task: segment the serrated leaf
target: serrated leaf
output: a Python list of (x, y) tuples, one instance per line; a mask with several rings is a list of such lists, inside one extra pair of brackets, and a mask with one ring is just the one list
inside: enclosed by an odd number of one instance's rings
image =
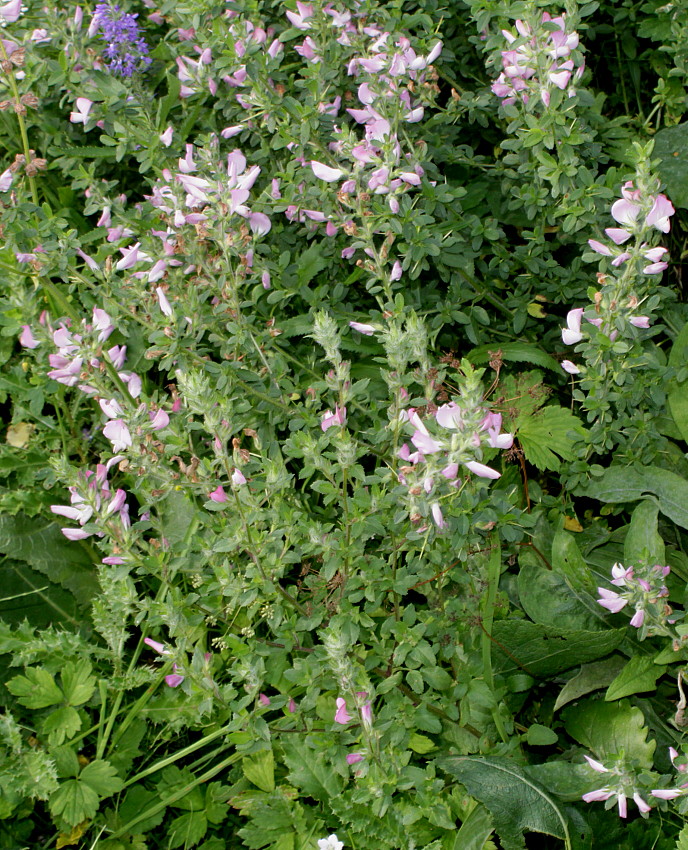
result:
[(525, 362), (561, 373), (561, 367), (557, 361), (539, 347), (525, 342), (515, 342), (502, 345), (492, 344), (480, 346), (473, 349), (466, 355), (468, 360), (475, 364), (488, 363), (494, 353), (500, 350), (503, 361)]
[(108, 761), (102, 760), (96, 760), (86, 765), (82, 770), (79, 776), (79, 780), (90, 787), (102, 798), (107, 797), (122, 790), (123, 782), (116, 772), (114, 768)]
[(67, 703), (73, 706), (82, 705), (90, 699), (95, 689), (96, 681), (94, 677), (90, 675), (93, 667), (87, 659), (81, 659), (75, 664), (69, 661), (65, 664), (61, 674), (62, 687)]
[(66, 740), (70, 739), (81, 729), (82, 722), (77, 710), (70, 706), (62, 706), (48, 715), (43, 722), (42, 727), (43, 734), (49, 735), (49, 742), (51, 746), (59, 746)]
[(594, 752), (604, 761), (604, 757), (624, 753), (627, 758), (636, 761), (640, 767), (651, 769), (656, 744), (654, 740), (647, 741), (648, 730), (642, 713), (639, 708), (633, 707), (626, 700), (619, 702), (607, 702), (589, 699), (582, 703), (566, 709), (563, 715), (567, 732), (581, 744)]
[(57, 685), (52, 675), (42, 668), (27, 668), (24, 676), (17, 676), (7, 682), (6, 687), (18, 700), (24, 706), (31, 709), (39, 709), (64, 702), (64, 696), (61, 690)]
[(682, 829), (677, 838), (675, 850), (688, 850), (688, 824), (682, 828)]
[(557, 711), (568, 703), (596, 690), (607, 687), (623, 667), (625, 662), (623, 658), (617, 655), (603, 660), (582, 665), (578, 673), (564, 685), (556, 700), (553, 711)]
[(318, 758), (314, 752), (303, 745), (299, 746), (289, 742), (284, 745), (285, 753), (285, 761), (289, 769), (288, 779), (291, 784), (302, 791), (305, 796), (310, 796), (317, 800), (325, 801), (335, 798), (341, 793), (343, 786), (342, 779), (323, 760)]
[(323, 250), (321, 245), (317, 244), (313, 244), (296, 259), (296, 268), (298, 284), (300, 287), (306, 285), (321, 271), (327, 266), (327, 260), (323, 255)]
[(274, 757), (272, 749), (268, 750), (263, 750), (248, 757), (242, 759), (242, 770), (246, 778), (260, 789), (266, 792), (270, 792), (274, 790), (275, 786), (274, 775)]
[(579, 419), (567, 409), (554, 405), (549, 405), (531, 415), (517, 417), (515, 428), (517, 436), (527, 460), (541, 470), (557, 471), (561, 464), (560, 458), (570, 461), (574, 459), (573, 446), (576, 440), (585, 435), (585, 431)]
[(654, 690), (657, 680), (665, 671), (664, 667), (655, 663), (653, 658), (645, 656), (633, 656), (610, 684), (604, 698), (607, 701), (617, 700), (633, 694)]
[(567, 848), (571, 847), (568, 824), (566, 815), (544, 789), (526, 775), (518, 765), (505, 758), (489, 757), (457, 756), (438, 759), (437, 763), (444, 770), (457, 778), (472, 796), (483, 804), (491, 813), (495, 829), (505, 850), (520, 850), (526, 846), (523, 837), (525, 832), (536, 832), (549, 835), (564, 841)]
[(49, 806), (51, 813), (55, 816), (60, 817), (70, 826), (76, 826), (86, 819), (92, 819), (98, 811), (99, 801), (98, 795), (92, 788), (76, 779), (71, 779), (62, 783), (50, 799)]
[(207, 831), (208, 823), (206, 818), (203, 812), (188, 812), (174, 819), (171, 824), (169, 830), (167, 847), (171, 848), (184, 847), (185, 849), (192, 847), (202, 839)]
[(495, 644), (493, 648), (496, 669), (506, 675), (516, 672), (525, 672), (531, 675), (546, 677), (607, 655), (619, 646), (625, 637), (625, 629), (598, 631), (577, 630), (568, 632), (525, 621), (504, 620), (494, 623), (492, 634)]

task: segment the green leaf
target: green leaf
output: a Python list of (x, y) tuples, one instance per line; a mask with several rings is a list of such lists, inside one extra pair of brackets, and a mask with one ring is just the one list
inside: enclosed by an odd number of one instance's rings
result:
[(558, 734), (548, 727), (538, 724), (533, 724), (528, 729), (526, 735), (526, 740), (529, 745), (536, 746), (549, 746), (555, 744), (558, 739)]
[(624, 660), (619, 654), (603, 660), (582, 665), (578, 673), (566, 683), (560, 692), (555, 703), (553, 711), (557, 711), (565, 705), (591, 692), (608, 686), (624, 666)]
[(567, 709), (563, 715), (567, 732), (581, 744), (596, 753), (604, 762), (604, 757), (624, 753), (627, 758), (635, 760), (640, 767), (650, 769), (652, 765), (656, 742), (646, 740), (648, 732), (642, 712), (624, 700), (620, 702), (606, 702), (599, 700), (590, 699)]
[(304, 286), (311, 282), (313, 278), (327, 266), (327, 261), (323, 254), (323, 249), (321, 245), (317, 244), (313, 244), (297, 258), (296, 262), (297, 266), (297, 278), (299, 286)]
[(662, 539), (658, 532), (658, 521), (659, 505), (653, 500), (645, 499), (634, 509), (629, 528), (624, 541), (624, 564), (631, 565), (650, 564), (665, 564), (665, 547)]
[(296, 744), (289, 742), (284, 744), (285, 761), (289, 769), (288, 779), (291, 784), (302, 791), (305, 796), (310, 796), (317, 800), (325, 801), (338, 797), (343, 788), (343, 782), (340, 776), (332, 770), (329, 766), (304, 744)]
[(619, 646), (625, 637), (626, 629), (602, 631), (577, 630), (566, 632), (526, 621), (502, 620), (494, 624), (492, 634), (496, 644), (493, 648), (496, 669), (505, 675), (515, 672), (526, 672), (533, 676), (548, 676), (607, 655)]
[(530, 415), (519, 416), (516, 421), (515, 428), (519, 442), (527, 460), (541, 470), (558, 471), (561, 463), (559, 457), (569, 461), (574, 459), (573, 447), (577, 439), (585, 435), (581, 422), (572, 412), (560, 406), (550, 405)]
[(605, 627), (604, 615), (598, 612), (598, 605), (590, 595), (580, 591), (574, 591), (562, 576), (533, 562), (527, 562), (521, 566), (518, 577), (518, 589), (521, 606), (531, 619), (538, 623), (549, 627), (558, 633), (580, 629), (593, 631)]
[(6, 559), (0, 565), (0, 587), (2, 588), (0, 600), (0, 617), (4, 622), (17, 624), (26, 620), (36, 628), (43, 628), (60, 623), (76, 623), (79, 615), (76, 600), (70, 593), (35, 570), (28, 563)]
[[(125, 826), (142, 812), (146, 811), (159, 801), (159, 795), (153, 791), (147, 789), (142, 785), (136, 784), (129, 788), (123, 801), (118, 809), (119, 825)], [(164, 809), (151, 817), (136, 823), (136, 833), (144, 833), (153, 829), (161, 823), (165, 815)]]
[(656, 664), (653, 658), (645, 656), (633, 656), (617, 676), (610, 684), (604, 697), (606, 701), (617, 700), (633, 694), (654, 690), (657, 680), (665, 671), (664, 667)]
[(167, 840), (166, 846), (170, 848), (184, 847), (186, 849), (192, 847), (202, 839), (207, 831), (208, 823), (206, 818), (203, 812), (188, 812), (174, 819), (171, 824)]
[(499, 350), (503, 361), (526, 362), (548, 369), (561, 374), (561, 365), (550, 355), (537, 346), (523, 342), (515, 342), (502, 345), (490, 344), (477, 347), (473, 349), (466, 355), (469, 362), (476, 364), (489, 363), (493, 353)]
[(675, 850), (688, 850), (688, 824), (682, 828), (682, 829), (677, 838)]
[(62, 706), (48, 715), (45, 719), (42, 725), (42, 730), (44, 734), (49, 736), (49, 742), (51, 746), (61, 746), (65, 739), (69, 740), (79, 731), (82, 725), (82, 721), (76, 709), (70, 706)]
[(688, 148), (688, 122), (663, 129), (655, 134), (654, 139), (653, 157), (660, 157), (659, 174), (666, 187), (667, 194), (674, 204), (679, 207), (688, 208), (688, 164), (685, 153)]
[(6, 687), (18, 700), (24, 706), (31, 709), (40, 709), (63, 702), (64, 696), (51, 674), (41, 668), (27, 668), (24, 676), (16, 676), (7, 683)]
[(576, 488), (576, 493), (604, 502), (617, 503), (637, 501), (649, 494), (654, 495), (657, 499), (660, 511), (683, 528), (688, 529), (688, 481), (679, 475), (668, 470), (652, 466), (634, 468), (618, 466), (612, 466), (605, 470), (602, 476), (595, 478)]
[(76, 663), (66, 662), (61, 674), (62, 687), (67, 703), (73, 706), (81, 705), (90, 699), (95, 689), (96, 681), (94, 677), (90, 675), (93, 668), (87, 659), (82, 659)]
[(0, 515), (0, 551), (15, 559), (27, 562), (34, 569), (45, 575), (53, 582), (62, 586), (72, 594), (80, 606), (86, 606), (99, 589), (91, 559), (83, 547), (67, 540), (56, 523), (41, 525), (40, 521), (21, 515), (14, 516)]
[(90, 787), (94, 791), (102, 798), (107, 797), (122, 790), (124, 783), (117, 774), (114, 768), (108, 761), (102, 760), (96, 760), (91, 762), (83, 768), (79, 776), (79, 780)]
[(50, 811), (54, 816), (61, 817), (70, 826), (75, 826), (85, 820), (93, 818), (98, 811), (99, 801), (98, 795), (92, 788), (76, 779), (71, 779), (62, 783), (52, 797), (49, 804)]
[(596, 589), (596, 583), (585, 560), (580, 552), (574, 535), (562, 530), (557, 530), (553, 537), (551, 557), (553, 570), (564, 576), (570, 587), (575, 590)]
[(246, 758), (242, 759), (242, 769), (245, 777), (256, 786), (266, 792), (272, 792), (275, 788), (274, 771), (274, 757), (272, 749), (267, 750), (263, 750)]
[(429, 737), (416, 733), (412, 733), (410, 736), (408, 746), (413, 751), (420, 754), (425, 754), (437, 748), (435, 744)]
[(487, 757), (458, 756), (441, 758), (437, 762), (442, 769), (456, 777), (472, 796), (483, 804), (491, 813), (495, 828), (505, 850), (519, 850), (526, 847), (523, 836), (524, 832), (539, 832), (563, 840), (567, 848), (571, 848), (567, 818), (555, 801), (516, 764), (505, 758)]
[[(684, 441), (688, 443), (688, 380), (678, 381), (674, 379), (669, 384), (667, 388), (667, 401), (670, 413)], [(678, 371), (688, 366), (688, 323), (686, 323), (675, 340), (668, 358), (669, 365)]]
[(478, 804), (473, 809), (467, 818), (463, 821), (454, 841), (453, 850), (483, 850), (486, 842), (494, 831), (491, 816), (485, 807)]

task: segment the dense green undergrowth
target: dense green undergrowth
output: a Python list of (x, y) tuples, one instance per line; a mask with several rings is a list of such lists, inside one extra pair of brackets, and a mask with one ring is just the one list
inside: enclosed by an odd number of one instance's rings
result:
[(688, 315), (683, 288), (688, 198), (687, 2), (530, 2), (174, 0), (77, 5), (1, 4), (0, 395), (4, 416), (0, 464), (0, 848), (119, 850), (480, 850), (546, 847), (681, 850), (688, 847), (686, 709), (688, 542)]

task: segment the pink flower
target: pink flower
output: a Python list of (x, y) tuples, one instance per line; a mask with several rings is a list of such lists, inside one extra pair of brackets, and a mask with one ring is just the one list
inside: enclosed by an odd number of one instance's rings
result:
[[(168, 686), (172, 688), (176, 688), (183, 682), (185, 677), (175, 672), (176, 673), (169, 674), (165, 677), (165, 681)], [(173, 666), (175, 670), (179, 667), (175, 664)]]
[(633, 235), (628, 230), (620, 228), (606, 228), (604, 233), (618, 245), (625, 243)]
[(599, 762), (584, 754), (584, 757), (591, 768), (597, 772), (604, 773), (609, 772), (607, 768)]
[(314, 174), (318, 178), (327, 182), (334, 182), (338, 180), (342, 177), (344, 172), (340, 169), (332, 168), (320, 162), (313, 160), (310, 164)]
[(637, 609), (634, 615), (631, 619), (629, 624), (633, 627), (640, 628), (643, 624), (645, 617), (645, 613), (643, 609)]
[(314, 12), (312, 4), (300, 2), (297, 0), (297, 12), (286, 11), (286, 16), (295, 28), (302, 30), (306, 30), (311, 28), (311, 24), (307, 19), (313, 16)]
[(70, 117), (70, 123), (80, 123), (84, 124), (88, 121), (89, 114), (94, 104), (90, 99), (83, 97), (78, 97), (76, 100), (76, 111), (71, 112)]
[(41, 343), (36, 340), (29, 325), (22, 325), (22, 332), (19, 337), (19, 341), (22, 346), (30, 349), (34, 349)]
[(91, 532), (87, 532), (82, 529), (78, 529), (62, 528), (61, 530), (63, 534), (67, 539), (71, 541), (75, 541), (85, 539), (91, 536)]
[(374, 326), (367, 324), (352, 321), (348, 323), (350, 327), (358, 332), (369, 336), (373, 334), (376, 330)]
[(636, 316), (629, 319), (630, 324), (638, 328), (642, 328), (646, 329), (649, 328), (649, 317), (645, 316)]
[(231, 478), (233, 484), (236, 487), (246, 484), (246, 479), (242, 472), (237, 468), (235, 468)]
[(168, 655), (171, 653), (165, 647), (162, 643), (156, 641), (148, 637), (145, 637), (143, 642), (157, 652), (162, 655)]
[(652, 207), (645, 220), (645, 226), (653, 226), (661, 232), (668, 233), (670, 229), (669, 217), (675, 213), (674, 207), (664, 194), (660, 194), (656, 198)]
[(602, 255), (607, 256), (613, 256), (613, 252), (609, 247), (598, 241), (593, 239), (589, 239), (588, 242), (589, 246), (596, 252)]
[(321, 427), (323, 432), (327, 431), (330, 427), (337, 425), (342, 426), (346, 423), (346, 407), (340, 408), (336, 405), (334, 414), (328, 411), (323, 415), (321, 422)]
[(431, 505), (431, 512), (434, 520), (438, 528), (441, 529), (445, 528), (447, 524), (443, 517), (441, 509), (438, 503), (436, 502)]
[(121, 419), (115, 419), (108, 422), (103, 429), (103, 435), (113, 443), (113, 450), (117, 453), (127, 448), (132, 446), (132, 438), (126, 423)]
[(574, 375), (580, 373), (580, 369), (576, 364), (569, 360), (563, 360), (561, 364), (562, 368), (568, 373)]
[(651, 811), (651, 806), (637, 793), (633, 793), (633, 799), (641, 813), (646, 813)]
[(334, 722), (344, 726), (352, 720), (351, 716), (347, 713), (346, 700), (343, 698), (336, 698), (336, 710), (334, 718)]
[(227, 496), (224, 490), (220, 484), (216, 489), (209, 494), (209, 499), (214, 502), (219, 503), (223, 503), (227, 501)]
[(171, 145), (173, 136), (173, 126), (169, 126), (163, 133), (159, 135), (159, 138), (165, 147), (169, 147)]
[(9, 0), (11, 1), (1, 6), (0, 7), (0, 17), (7, 23), (13, 23), (17, 21), (21, 14), (22, 10), (22, 4), (21, 0)]
[(364, 756), (360, 753), (356, 752), (357, 753), (353, 753), (347, 754), (346, 759), (349, 766), (353, 765), (363, 760)]
[(567, 317), (567, 327), (562, 330), (562, 339), (564, 344), (571, 345), (575, 344), (583, 339), (583, 335), (580, 330), (582, 317), (584, 312), (583, 308), (577, 308), (568, 312)]
[(171, 306), (169, 300), (168, 300), (164, 291), (161, 287), (156, 287), (156, 294), (158, 299), (158, 303), (161, 311), (165, 316), (170, 317), (173, 315), (172, 307)]
[(483, 464), (476, 461), (469, 461), (464, 464), (471, 472), (480, 477), (491, 479), (497, 479), (501, 477), (501, 473)]
[(672, 800), (686, 793), (684, 789), (655, 789), (650, 792), (651, 795), (659, 799), (668, 800)]
[(614, 219), (621, 224), (632, 227), (634, 226), (642, 208), (637, 204), (624, 198), (614, 202), (611, 208), (611, 213)]
[(156, 411), (149, 411), (149, 415), (151, 422), (151, 426), (155, 431), (165, 429), (169, 424), (169, 416), (163, 409), (159, 409)]
[(249, 221), (249, 225), (252, 231), (255, 235), (260, 237), (266, 235), (271, 229), (271, 222), (268, 216), (263, 213), (250, 213), (248, 217)]
[(597, 588), (600, 597), (597, 601), (600, 605), (606, 608), (612, 613), (617, 613), (623, 609), (627, 603), (627, 600), (622, 597), (617, 593), (602, 587)]
[(13, 173), (8, 167), (0, 176), (0, 192), (7, 192), (11, 187), (13, 180)]
[(259, 696), (259, 700), (262, 706), (267, 707), (271, 704), (271, 701), (269, 697), (262, 693), (260, 693)]
[(583, 794), (582, 798), (585, 802), (600, 801), (605, 801), (614, 795), (614, 792), (604, 788)]

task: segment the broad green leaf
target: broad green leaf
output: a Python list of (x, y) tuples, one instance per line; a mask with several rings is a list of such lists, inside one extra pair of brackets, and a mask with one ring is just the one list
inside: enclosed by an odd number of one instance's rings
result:
[(653, 500), (645, 499), (639, 503), (633, 512), (630, 525), (624, 541), (624, 564), (628, 565), (653, 564), (665, 564), (665, 547), (662, 539), (658, 532), (658, 519), (659, 507)]
[(494, 830), (490, 814), (483, 805), (476, 805), (467, 818), (463, 821), (454, 841), (453, 850), (483, 850), (487, 841)]
[(285, 754), (285, 761), (289, 769), (288, 779), (291, 784), (298, 788), (306, 795), (318, 800), (325, 801), (336, 797), (341, 793), (343, 786), (342, 779), (322, 759), (318, 758), (313, 750), (309, 750), (304, 744), (297, 744), (288, 741), (284, 746)]
[(82, 770), (79, 776), (79, 780), (90, 787), (102, 798), (107, 797), (122, 790), (123, 782), (117, 774), (114, 768), (108, 761), (102, 760), (96, 760), (86, 765)]
[(664, 128), (655, 134), (654, 139), (653, 157), (660, 157), (659, 174), (666, 187), (667, 194), (675, 206), (688, 208), (688, 164), (685, 153), (688, 148), (688, 122), (676, 126)]
[(242, 770), (246, 778), (260, 789), (266, 792), (270, 792), (274, 790), (275, 786), (274, 773), (274, 757), (272, 749), (260, 751), (242, 759)]
[(502, 620), (494, 624), (492, 633), (495, 643), (493, 650), (496, 670), (506, 675), (519, 671), (535, 676), (549, 676), (586, 662), (595, 660), (608, 654), (618, 647), (625, 637), (626, 629), (599, 631), (578, 630), (566, 632), (526, 621)]
[[(126, 795), (117, 812), (119, 820), (118, 826), (126, 827), (128, 823), (159, 801), (158, 793), (147, 789), (142, 785), (136, 784), (128, 789)], [(165, 815), (164, 809), (151, 817), (136, 823), (136, 833), (144, 833), (150, 831), (161, 823)]]
[(553, 570), (564, 576), (571, 588), (576, 590), (595, 589), (596, 585), (588, 566), (580, 551), (574, 535), (563, 530), (559, 530), (554, 534), (551, 557)]
[(71, 779), (62, 783), (49, 802), (49, 807), (52, 814), (61, 818), (70, 826), (75, 826), (85, 820), (93, 818), (98, 810), (99, 802), (98, 794), (90, 787), (77, 779)]
[(88, 659), (81, 659), (77, 663), (67, 662), (64, 667), (61, 674), (62, 688), (65, 698), (69, 705), (76, 706), (82, 705), (90, 699), (95, 689), (96, 679), (91, 675), (92, 667)]
[(637, 761), (639, 766), (647, 769), (651, 768), (656, 744), (654, 740), (646, 741), (648, 732), (642, 712), (624, 700), (620, 702), (606, 702), (599, 700), (589, 699), (584, 702), (566, 709), (563, 715), (567, 732), (581, 744), (594, 752), (604, 761), (604, 756), (624, 754), (628, 758)]
[(50, 581), (60, 585), (72, 594), (80, 606), (87, 605), (99, 589), (91, 558), (83, 547), (66, 539), (57, 523), (43, 524), (38, 520), (20, 515), (16, 516), (0, 515), (0, 551), (17, 560), (25, 561), (34, 569), (48, 577)]
[(625, 661), (621, 656), (616, 655), (609, 658), (583, 665), (575, 676), (566, 683), (560, 692), (555, 703), (553, 711), (557, 711), (565, 705), (591, 692), (608, 686), (624, 666)]
[(21, 704), (30, 709), (39, 709), (64, 702), (64, 696), (61, 690), (57, 685), (52, 675), (42, 668), (27, 668), (24, 676), (17, 676), (11, 679), (6, 685), (7, 689), (15, 696)]
[(473, 349), (468, 353), (467, 358), (472, 364), (487, 364), (497, 350), (501, 353), (502, 361), (525, 362), (548, 369), (557, 373), (561, 374), (561, 366), (553, 357), (537, 346), (523, 342), (515, 342), (501, 345), (492, 344), (480, 346)]
[(604, 615), (598, 615), (596, 602), (589, 594), (573, 591), (562, 575), (531, 562), (521, 566), (518, 577), (518, 589), (520, 603), (527, 615), (535, 622), (549, 627), (558, 632), (580, 629), (593, 631), (605, 627)]
[(590, 783), (590, 770), (587, 764), (579, 764), (551, 759), (541, 764), (535, 765), (529, 765), (523, 768), (523, 772), (551, 794), (561, 800), (567, 802), (578, 802), (583, 794), (592, 789)]
[(668, 470), (652, 466), (634, 468), (617, 466), (607, 468), (601, 477), (592, 479), (575, 490), (577, 494), (587, 496), (604, 502), (617, 503), (637, 501), (649, 494), (654, 495), (657, 499), (660, 511), (683, 528), (688, 529), (688, 480)]
[(558, 739), (558, 734), (548, 727), (538, 724), (533, 724), (528, 729), (526, 735), (526, 740), (529, 745), (536, 746), (549, 746), (556, 743)]
[(456, 777), (472, 796), (483, 804), (491, 813), (495, 829), (505, 850), (519, 850), (526, 847), (523, 836), (525, 832), (544, 833), (564, 841), (567, 848), (571, 848), (567, 818), (558, 805), (547, 792), (525, 774), (520, 766), (506, 758), (488, 757), (457, 756), (440, 758), (437, 762), (442, 769)]
[(541, 470), (559, 470), (561, 463), (560, 458), (571, 461), (574, 457), (573, 446), (576, 439), (580, 439), (585, 433), (580, 421), (572, 412), (560, 406), (550, 405), (529, 416), (519, 416), (515, 426), (518, 439), (527, 460)]
[(633, 656), (610, 684), (604, 697), (606, 701), (617, 700), (633, 694), (654, 690), (657, 679), (664, 673), (665, 668), (655, 663), (653, 657), (641, 656)]
[(42, 727), (43, 734), (49, 735), (49, 742), (51, 746), (59, 746), (66, 740), (70, 740), (80, 729), (82, 725), (82, 721), (76, 709), (70, 706), (63, 706), (50, 713), (43, 722)]
[(410, 736), (408, 745), (410, 749), (419, 754), (425, 754), (437, 748), (435, 744), (429, 737), (416, 733), (412, 733)]
[(46, 578), (46, 576), (33, 569), (28, 563), (15, 560), (5, 559), (0, 565), (0, 616), (4, 622), (15, 624), (28, 621), (36, 628), (43, 628), (60, 623), (69, 623), (73, 625), (78, 622), (78, 607), (74, 596), (62, 587)]
[[(673, 379), (667, 386), (667, 401), (670, 413), (684, 441), (688, 443), (688, 380), (679, 381)], [(668, 360), (670, 366), (677, 370), (688, 367), (688, 323), (686, 323), (674, 342)]]

